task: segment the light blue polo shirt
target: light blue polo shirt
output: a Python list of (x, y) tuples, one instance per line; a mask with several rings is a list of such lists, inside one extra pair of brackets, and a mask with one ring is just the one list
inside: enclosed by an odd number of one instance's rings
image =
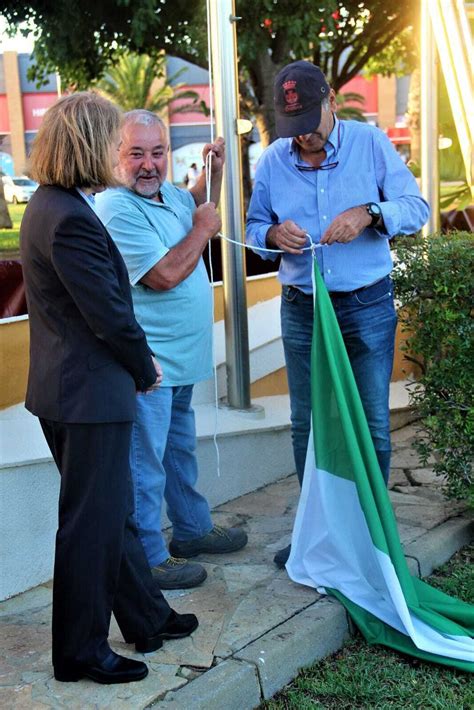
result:
[(189, 385), (208, 378), (212, 375), (212, 299), (211, 288), (202, 257), (193, 272), (172, 290), (157, 291), (140, 284), (140, 280), (170, 249), (181, 241), (191, 229), (195, 203), (190, 193), (165, 182), (161, 189), (163, 204), (140, 196), (125, 188), (110, 189), (96, 195), (96, 211), (122, 254), (128, 269), (136, 318), (146, 334), (147, 340), (163, 369), (163, 386)]

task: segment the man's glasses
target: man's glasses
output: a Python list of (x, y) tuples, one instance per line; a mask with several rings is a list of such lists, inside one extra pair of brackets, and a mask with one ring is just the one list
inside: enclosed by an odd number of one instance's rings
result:
[[(300, 171), (305, 172), (311, 172), (321, 170), (321, 171), (325, 170), (329, 170), (333, 169), (339, 165), (339, 160), (334, 162), (330, 163), (317, 167), (295, 163), (295, 167)], [(341, 138), (341, 121), (339, 121), (338, 128), (338, 146), (340, 146)]]
[(329, 170), (333, 169), (339, 165), (339, 160), (335, 162), (331, 163), (317, 167), (307, 165), (303, 165), (295, 163), (295, 166), (299, 171), (306, 172)]

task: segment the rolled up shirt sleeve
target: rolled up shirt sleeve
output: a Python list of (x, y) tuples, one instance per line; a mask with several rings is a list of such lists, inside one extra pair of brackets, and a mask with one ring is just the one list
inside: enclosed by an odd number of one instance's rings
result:
[(374, 135), (374, 153), (377, 183), (383, 198), (379, 203), (383, 218), (385, 232), (377, 230), (382, 237), (393, 237), (397, 235), (412, 234), (421, 229), (428, 219), (430, 211), (429, 205), (422, 197), (414, 176), (396, 153), (388, 137), (382, 131), (377, 131)]

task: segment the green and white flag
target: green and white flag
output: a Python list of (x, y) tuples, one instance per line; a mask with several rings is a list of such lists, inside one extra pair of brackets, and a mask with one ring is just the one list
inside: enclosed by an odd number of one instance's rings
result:
[(303, 486), (293, 532), (291, 554), (287, 564), (288, 575), (296, 582), (310, 586), (334, 596), (343, 604), (369, 643), (385, 645), (412, 656), (474, 672), (474, 607), (444, 594), (410, 574), (404, 557), (390, 500), (381, 473), (360, 398), (340, 330), (323, 280), (315, 266), (316, 291), (312, 353), (312, 431), (309, 442)]

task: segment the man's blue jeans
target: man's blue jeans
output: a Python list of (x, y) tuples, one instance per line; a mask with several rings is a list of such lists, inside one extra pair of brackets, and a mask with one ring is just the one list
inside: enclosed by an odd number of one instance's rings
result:
[(173, 537), (179, 540), (190, 540), (207, 534), (213, 527), (208, 504), (205, 498), (195, 490), (198, 474), (196, 455), (196, 435), (194, 413), (191, 404), (193, 385), (175, 387), (162, 387), (148, 394), (137, 394), (137, 419), (133, 425), (130, 454), (130, 463), (134, 486), (136, 522), (140, 538), (146, 553), (150, 566), (158, 565), (168, 558), (169, 554), (161, 529), (161, 513), (163, 496), (167, 504), (167, 514), (173, 525)]
[[(388, 483), (391, 449), (390, 438), (389, 387), (393, 363), (396, 320), (391, 279), (388, 277), (356, 293), (331, 299), (343, 337), (361, 398), (384, 479)], [(310, 359), (313, 324), (313, 296), (305, 294), (291, 286), (282, 286), (281, 323), (290, 396), (292, 439), (296, 468), (300, 484), (303, 478), (311, 416), (310, 371)]]

